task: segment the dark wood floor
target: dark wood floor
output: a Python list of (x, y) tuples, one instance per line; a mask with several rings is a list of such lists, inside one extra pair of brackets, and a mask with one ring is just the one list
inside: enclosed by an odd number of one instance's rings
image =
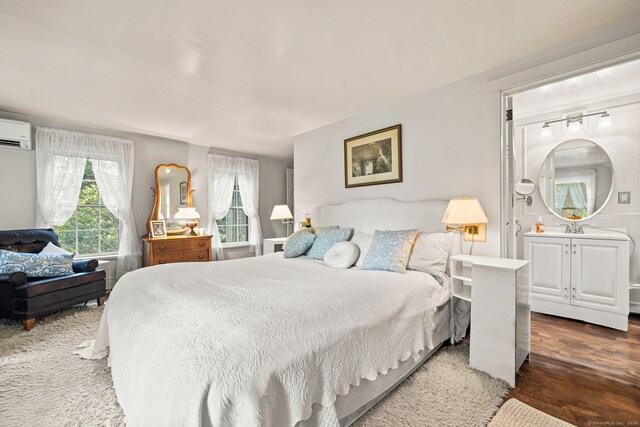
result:
[(532, 313), (531, 360), (525, 363), (517, 377), (516, 386), (506, 398), (513, 397), (533, 407), (578, 426), (640, 426), (640, 316), (630, 315), (629, 332), (624, 332), (563, 318)]

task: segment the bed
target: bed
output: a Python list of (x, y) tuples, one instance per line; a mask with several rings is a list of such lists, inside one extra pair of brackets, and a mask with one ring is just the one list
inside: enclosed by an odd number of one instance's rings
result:
[[(409, 270), (406, 274), (356, 269), (332, 269), (321, 262), (305, 259), (284, 259), (281, 252), (261, 257), (217, 263), (171, 264), (143, 269), (125, 275), (111, 293), (94, 347), (85, 349), (83, 357), (109, 357), (116, 394), (130, 425), (302, 426), (348, 426), (429, 358), (446, 340), (464, 335), (468, 321), (468, 306), (453, 306), (448, 280), (441, 283), (429, 274)], [(446, 207), (446, 201), (401, 202), (389, 199), (372, 199), (317, 207), (312, 214), (314, 224), (357, 228), (363, 231), (416, 228), (422, 231), (441, 231), (440, 218)], [(459, 252), (461, 242), (457, 239), (451, 254)]]

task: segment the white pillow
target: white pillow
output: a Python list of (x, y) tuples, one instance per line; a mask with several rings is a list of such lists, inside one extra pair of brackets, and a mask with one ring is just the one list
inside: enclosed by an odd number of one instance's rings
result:
[(345, 269), (350, 267), (355, 263), (358, 258), (360, 251), (354, 243), (347, 241), (335, 243), (325, 254), (324, 257), (324, 261), (328, 266), (336, 268), (341, 268)]
[(436, 278), (445, 274), (449, 254), (454, 238), (454, 233), (450, 232), (430, 233), (421, 232), (418, 236), (415, 242), (407, 265), (407, 269), (421, 271), (435, 276)]
[(42, 249), (42, 251), (38, 253), (44, 255), (56, 255), (60, 254), (67, 255), (74, 255), (57, 246), (50, 242)]
[(373, 238), (373, 234), (366, 233), (361, 231), (355, 230), (352, 239), (349, 241), (353, 243), (359, 248), (359, 255), (355, 265), (360, 268), (366, 255), (369, 250)]

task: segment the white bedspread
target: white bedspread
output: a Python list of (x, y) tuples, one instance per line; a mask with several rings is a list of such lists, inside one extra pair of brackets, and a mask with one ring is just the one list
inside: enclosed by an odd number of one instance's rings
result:
[[(165, 265), (137, 270), (124, 276), (111, 293), (94, 350), (94, 356), (105, 356), (107, 341), (115, 391), (130, 426), (291, 426), (311, 415), (313, 402), (332, 409), (336, 394), (346, 394), (350, 386), (365, 378), (372, 380), (425, 348), (432, 348), (433, 316), (437, 307), (448, 299), (449, 291), (441, 287), (432, 276), (417, 272), (402, 274), (354, 269), (333, 269), (321, 263), (304, 259), (285, 259), (279, 253), (261, 257), (234, 261)], [(328, 409), (323, 425), (339, 425)]]

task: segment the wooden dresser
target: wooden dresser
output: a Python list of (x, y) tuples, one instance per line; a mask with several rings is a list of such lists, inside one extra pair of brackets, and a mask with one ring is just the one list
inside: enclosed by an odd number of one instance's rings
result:
[(150, 238), (146, 237), (142, 238), (143, 242), (143, 265), (146, 267), (160, 264), (184, 262), (205, 262), (211, 260), (211, 235), (194, 236), (178, 235), (164, 238)]

